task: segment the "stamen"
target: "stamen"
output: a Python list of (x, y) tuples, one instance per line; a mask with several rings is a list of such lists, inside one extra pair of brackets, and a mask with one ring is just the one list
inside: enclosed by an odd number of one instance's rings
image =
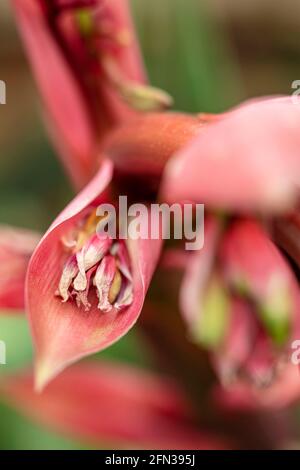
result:
[(128, 284), (123, 284), (122, 288), (119, 295), (118, 299), (114, 306), (117, 310), (121, 310), (131, 305), (133, 301), (133, 286), (131, 282), (126, 283)]
[(76, 302), (78, 309), (82, 304), (85, 310), (86, 311), (90, 311), (89, 310), (91, 306), (90, 302), (88, 300), (88, 296), (91, 284), (92, 278), (92, 277), (95, 273), (97, 269), (96, 265), (95, 267), (94, 267), (88, 271), (87, 276), (87, 286), (85, 290), (77, 292), (78, 291), (74, 290), (73, 293), (76, 297)]
[(79, 272), (74, 282), (74, 286), (75, 290), (79, 291), (83, 291), (86, 289), (87, 285), (86, 271), (87, 271), (98, 263), (109, 249), (112, 243), (112, 239), (108, 238), (107, 236), (103, 237), (103, 238), (96, 234), (90, 240), (76, 255)]
[(113, 256), (117, 256), (118, 262), (117, 260), (118, 267), (121, 272), (125, 278), (126, 278), (130, 281), (132, 281), (132, 277), (130, 271), (130, 264), (128, 256), (127, 250), (124, 243), (119, 242), (114, 244), (111, 249), (111, 253)]
[(120, 270), (117, 270), (112, 284), (109, 293), (109, 302), (113, 305), (115, 302), (120, 292), (122, 285), (122, 277), (119, 271)]
[(116, 261), (114, 257), (110, 255), (104, 257), (98, 268), (98, 269), (94, 278), (94, 284), (97, 289), (97, 293), (99, 300), (98, 308), (104, 312), (109, 312), (112, 308), (112, 304), (115, 299), (119, 293), (121, 286), (121, 279), (119, 275), (117, 270)]
[[(96, 229), (99, 219), (96, 215), (96, 211), (94, 211), (72, 231), (72, 240), (74, 240), (69, 249), (73, 251), (72, 255), (67, 261), (62, 273), (57, 294), (61, 297), (63, 302), (70, 300), (75, 301), (79, 309), (82, 305), (86, 311), (90, 310), (92, 304), (88, 299), (91, 287), (95, 286), (98, 298), (98, 309), (105, 313), (110, 312), (113, 308), (121, 310), (129, 306), (133, 301), (133, 294), (132, 277), (129, 258), (126, 245), (123, 241), (115, 241), (106, 235), (100, 235), (96, 233)], [(68, 234), (62, 240), (64, 248), (66, 248), (65, 240), (70, 238)]]
[(95, 208), (88, 217), (78, 235), (78, 237), (76, 247), (76, 251), (80, 250), (86, 243), (91, 236), (95, 233), (97, 225), (100, 221), (102, 217), (97, 216), (97, 211)]
[(73, 279), (76, 275), (78, 272), (78, 268), (77, 264), (76, 257), (74, 254), (71, 258), (70, 257), (64, 267), (62, 275), (60, 279), (58, 291), (58, 295), (62, 296), (62, 301), (65, 302), (69, 299), (69, 295), (68, 291), (70, 286), (71, 286)]

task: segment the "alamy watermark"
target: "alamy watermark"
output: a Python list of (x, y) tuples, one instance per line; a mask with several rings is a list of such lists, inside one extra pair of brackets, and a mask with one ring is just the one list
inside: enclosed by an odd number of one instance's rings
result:
[(293, 352), (291, 355), (291, 360), (292, 364), (297, 366), (300, 365), (300, 340), (295, 340), (291, 345), (291, 350), (292, 348)]
[(294, 91), (295, 90), (292, 94), (292, 100), (293, 104), (299, 105), (300, 103), (300, 80), (294, 80), (291, 85), (291, 87)]
[(187, 203), (183, 204), (176, 203), (169, 205), (165, 203), (159, 204), (154, 203), (149, 205), (138, 203), (128, 206), (128, 201), (127, 196), (119, 196), (118, 205), (102, 204), (98, 206), (96, 213), (100, 220), (97, 226), (96, 231), (99, 236), (107, 235), (111, 238), (128, 239), (136, 240), (141, 239), (145, 240), (147, 239), (156, 240), (160, 239), (167, 240), (171, 239), (178, 240), (185, 240), (185, 250), (199, 250), (203, 248), (204, 242), (204, 205)]
[(6, 103), (6, 83), (2, 80), (0, 80), (0, 105), (5, 105)]
[(0, 365), (6, 365), (6, 345), (4, 341), (0, 340)]

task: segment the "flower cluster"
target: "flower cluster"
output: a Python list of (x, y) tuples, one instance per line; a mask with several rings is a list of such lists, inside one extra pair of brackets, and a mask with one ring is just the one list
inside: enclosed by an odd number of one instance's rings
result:
[[(33, 379), (25, 375), (10, 378), (0, 384), (0, 391), (15, 404), (20, 403), (48, 423), (96, 441), (104, 437), (118, 441), (165, 448), (220, 448), (246, 445), (238, 431), (225, 441), (204, 431), (205, 425), (214, 423), (220, 435), (229, 429), (228, 418), (241, 411), (281, 409), (300, 397), (300, 381), (297, 368), (290, 361), (292, 341), (300, 337), (300, 292), (297, 277), (300, 259), (295, 224), (299, 194), (300, 156), (300, 108), (288, 97), (271, 97), (249, 101), (221, 115), (172, 113), (166, 110), (173, 102), (168, 94), (148, 85), (126, 0), (13, 0), (17, 20), (43, 100), (46, 118), (54, 143), (75, 188), (80, 190), (36, 244), (37, 236), (1, 228), (0, 245), (1, 270), (5, 271), (0, 280), (0, 304), (6, 308), (26, 308), (35, 348), (35, 373)], [(175, 241), (171, 248), (160, 239), (122, 240), (98, 233), (96, 207), (101, 203), (114, 203), (120, 194), (126, 194), (133, 202), (204, 203), (206, 208), (204, 248), (194, 253), (185, 253), (181, 244)], [(154, 348), (167, 364), (179, 357), (178, 369), (191, 368), (199, 379), (189, 404), (184, 390), (193, 388), (184, 370), (176, 374), (177, 383), (107, 365), (91, 368), (77, 365), (48, 384), (69, 365), (116, 342), (134, 326), (146, 303), (139, 325), (152, 339)], [(185, 337), (176, 352), (162, 346), (164, 334), (176, 342), (179, 334)], [(152, 296), (161, 275), (166, 294), (158, 303)], [(172, 279), (169, 268), (180, 277), (180, 288)], [(155, 270), (157, 274), (146, 302), (145, 298)], [(179, 292), (179, 302), (172, 300), (170, 292)], [(46, 389), (42, 395), (35, 395), (32, 381), (38, 391)], [(167, 328), (165, 317), (171, 308), (172, 312)], [(185, 327), (177, 322), (181, 311)], [(144, 425), (139, 421), (140, 413), (145, 418)], [(80, 397), (71, 395), (75, 388)]]

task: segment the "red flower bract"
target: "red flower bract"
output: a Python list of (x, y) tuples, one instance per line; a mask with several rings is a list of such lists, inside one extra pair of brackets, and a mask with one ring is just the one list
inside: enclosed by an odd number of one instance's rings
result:
[[(161, 240), (126, 240), (132, 279), (132, 298), (126, 304), (126, 293), (118, 285), (117, 292), (123, 299), (120, 305), (120, 297), (110, 300), (109, 308), (104, 308), (100, 298), (103, 293), (94, 273), (96, 281), (89, 299), (90, 305), (81, 306), (72, 296), (72, 292), (61, 298), (56, 295), (64, 270), (63, 264), (69, 259), (64, 249), (65, 238), (81, 220), (88, 208), (93, 208), (104, 201), (108, 202), (108, 197), (105, 193), (112, 177), (112, 164), (108, 161), (104, 161), (97, 175), (91, 182), (58, 217), (44, 236), (33, 255), (29, 266), (26, 286), (27, 308), (36, 350), (36, 380), (37, 388), (41, 388), (52, 378), (67, 365), (87, 355), (106, 348), (125, 334), (135, 323), (141, 311), (148, 286), (160, 253)], [(85, 267), (84, 272), (92, 269), (101, 261), (100, 257), (90, 265)], [(81, 292), (74, 280), (77, 270), (71, 277), (71, 281), (77, 294)], [(95, 286), (98, 291), (98, 300), (96, 295)]]
[(31, 256), (41, 237), (38, 233), (23, 229), (7, 226), (0, 226), (0, 309), (9, 310), (24, 310), (24, 292), (25, 278), (28, 264)]
[[(126, 0), (112, 0), (108, 2), (101, 0), (72, 2), (29, 0), (13, 0), (17, 20), (45, 106), (47, 122), (55, 143), (63, 160), (64, 165), (76, 187), (83, 187), (95, 173), (97, 166), (97, 151), (99, 140), (107, 130), (131, 116), (133, 112), (121, 96), (115, 84), (101, 70), (103, 59), (112, 61), (125, 79), (137, 83), (143, 83), (145, 79), (142, 62)], [(104, 31), (105, 26), (111, 36), (105, 39), (98, 38), (97, 30)]]
[(300, 124), (300, 107), (293, 104), (291, 97), (281, 98), (252, 100), (210, 122), (197, 137), (170, 160), (165, 173), (161, 198), (170, 202), (188, 200), (203, 203), (212, 208), (234, 211), (256, 211), (271, 213), (283, 212), (295, 204), (298, 194), (300, 160), (299, 156), (300, 138), (299, 128)]
[(291, 363), (292, 342), (299, 337), (300, 328), (299, 315), (300, 298), (297, 282), (291, 269), (282, 255), (258, 222), (252, 219), (236, 219), (223, 228), (215, 219), (209, 219), (206, 224), (206, 236), (205, 247), (201, 252), (191, 255), (181, 292), (181, 304), (183, 313), (195, 342), (207, 349), (211, 354), (212, 361), (223, 383), (228, 389), (228, 397), (231, 390), (236, 391), (240, 390), (245, 401), (251, 397), (258, 404), (265, 403), (271, 405), (275, 402), (280, 405), (280, 389), (282, 389), (282, 407), (290, 400), (294, 400), (300, 389), (298, 368)]
[(78, 365), (71, 368), (52, 382), (40, 396), (34, 393), (32, 378), (30, 374), (21, 374), (0, 380), (0, 395), (7, 401), (23, 411), (27, 415), (55, 429), (96, 446), (104, 446), (112, 443), (123, 448), (164, 449), (224, 449), (228, 445), (217, 437), (198, 428), (194, 421), (192, 411), (179, 387), (171, 380), (119, 364), (100, 363), (93, 365)]

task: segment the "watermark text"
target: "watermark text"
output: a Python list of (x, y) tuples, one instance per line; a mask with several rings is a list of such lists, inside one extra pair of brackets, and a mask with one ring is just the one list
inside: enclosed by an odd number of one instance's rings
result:
[(295, 90), (292, 94), (292, 100), (293, 104), (299, 105), (300, 103), (300, 80), (294, 80), (291, 85), (291, 87), (294, 91)]
[(6, 365), (6, 345), (4, 341), (0, 340), (0, 365)]
[(159, 204), (147, 204), (138, 203), (128, 206), (127, 196), (119, 196), (118, 204), (101, 204), (97, 209), (96, 215), (101, 219), (97, 226), (97, 232), (98, 236), (107, 235), (113, 239), (118, 238), (124, 240), (128, 238), (134, 240), (140, 239), (144, 240), (148, 239), (155, 240), (161, 239), (166, 240), (185, 240), (185, 250), (199, 250), (203, 248), (204, 242), (204, 204), (182, 204), (176, 203), (169, 205), (165, 203)]
[(2, 80), (0, 80), (0, 105), (5, 105), (6, 103), (6, 83)]

